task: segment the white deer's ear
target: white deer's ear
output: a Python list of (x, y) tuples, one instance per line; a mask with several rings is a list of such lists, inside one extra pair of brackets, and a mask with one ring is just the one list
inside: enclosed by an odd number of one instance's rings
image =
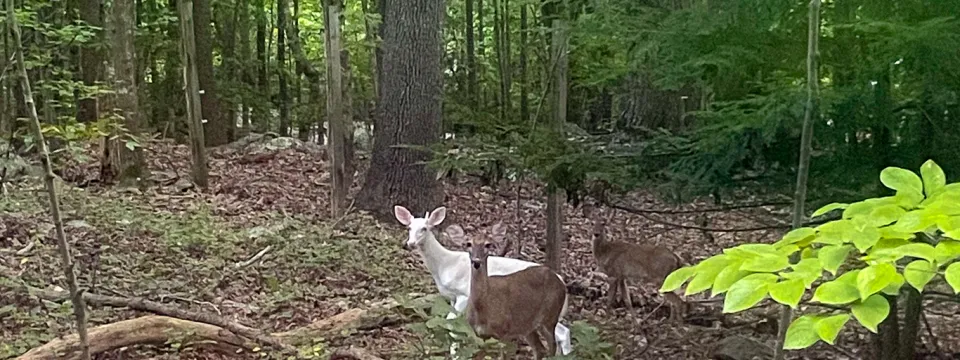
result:
[(396, 205), (394, 208), (394, 213), (397, 220), (402, 224), (406, 226), (409, 226), (413, 218), (413, 217), (409, 210), (402, 206)]
[(492, 226), (491, 232), (491, 236), (495, 241), (500, 242), (506, 237), (507, 227), (503, 225), (502, 221), (498, 221), (497, 223)]
[(432, 211), (428, 217), (427, 222), (428, 226), (434, 227), (442, 223), (445, 218), (446, 214), (446, 208), (442, 206)]
[(465, 235), (464, 231), (461, 226), (455, 224), (447, 227), (443, 232), (446, 237), (453, 242), (458, 245), (462, 245), (465, 239)]

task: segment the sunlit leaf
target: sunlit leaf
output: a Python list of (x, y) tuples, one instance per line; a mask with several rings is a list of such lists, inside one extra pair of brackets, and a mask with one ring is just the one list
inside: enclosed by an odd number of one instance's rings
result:
[(875, 333), (877, 332), (877, 327), (888, 315), (890, 310), (888, 301), (881, 295), (872, 295), (864, 301), (851, 305), (851, 311), (855, 318), (866, 328)]

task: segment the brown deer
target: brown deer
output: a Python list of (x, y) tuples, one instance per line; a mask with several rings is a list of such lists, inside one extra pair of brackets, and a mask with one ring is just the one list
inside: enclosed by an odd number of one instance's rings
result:
[[(500, 222), (493, 226), (491, 238), (483, 237), (476, 241), (463, 241), (469, 251), (472, 269), (471, 276), (471, 288), (466, 313), (467, 321), (479, 337), (484, 338), (494, 337), (501, 341), (515, 343), (522, 338), (532, 347), (535, 358), (539, 359), (557, 354), (557, 346), (554, 331), (566, 305), (567, 299), (566, 286), (554, 271), (543, 265), (533, 266), (507, 275), (489, 276), (487, 260), (495, 245), (505, 237), (506, 228)], [(545, 338), (547, 346), (545, 354), (541, 340), (541, 336)], [(482, 351), (473, 359), (481, 359), (486, 355)]]
[[(682, 261), (676, 254), (663, 246), (646, 244), (635, 244), (623, 242), (608, 241), (606, 237), (605, 221), (598, 216), (591, 216), (593, 220), (593, 234), (592, 251), (599, 270), (608, 276), (609, 291), (608, 300), (610, 306), (615, 307), (618, 300), (617, 294), (622, 292), (623, 300), (628, 309), (633, 310), (633, 306), (626, 280), (635, 280), (655, 283), (658, 288), (670, 273), (682, 266)], [(686, 304), (677, 294), (671, 292), (662, 294), (670, 307), (670, 321), (675, 322), (682, 319)]]

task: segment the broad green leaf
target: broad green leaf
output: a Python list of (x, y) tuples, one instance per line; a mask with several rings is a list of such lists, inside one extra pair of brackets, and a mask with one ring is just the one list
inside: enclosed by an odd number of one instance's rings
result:
[(818, 258), (824, 269), (834, 275), (839, 268), (844, 263), (852, 248), (848, 245), (832, 245), (830, 246), (826, 246), (820, 249), (818, 254)]
[(838, 245), (850, 241), (852, 237), (852, 233), (856, 231), (856, 224), (851, 220), (845, 219), (843, 220), (832, 221), (819, 226), (817, 229), (818, 231), (818, 235), (814, 242), (834, 245)]
[(947, 239), (942, 239), (935, 248), (937, 256), (935, 261), (940, 264), (945, 264), (959, 257), (960, 257), (960, 241), (956, 241)]
[(776, 281), (778, 277), (772, 274), (753, 274), (742, 279), (733, 284), (726, 293), (724, 301), (723, 313), (733, 313), (748, 309), (754, 306), (762, 300), (766, 296), (769, 285)]
[(834, 345), (834, 341), (845, 324), (850, 319), (851, 315), (847, 314), (839, 314), (824, 318), (823, 318), (816, 322), (815, 328), (820, 339), (831, 345)]
[(926, 161), (921, 167), (920, 170), (923, 182), (924, 190), (928, 197), (940, 192), (946, 186), (946, 176), (940, 166), (931, 159)]
[(861, 270), (857, 277), (857, 289), (859, 292), (861, 300), (865, 300), (870, 296), (878, 292), (896, 280), (897, 271), (893, 264), (889, 263), (881, 263), (868, 266)]
[(816, 230), (812, 228), (808, 227), (803, 227), (792, 230), (784, 235), (782, 239), (774, 244), (774, 246), (780, 247), (792, 244), (795, 244), (801, 241), (809, 239), (816, 236)]
[(924, 260), (915, 260), (906, 266), (903, 271), (903, 276), (908, 283), (919, 291), (922, 292), (925, 286), (937, 273), (937, 268), (930, 261)]
[(712, 287), (716, 277), (723, 268), (730, 264), (731, 261), (728, 256), (722, 254), (714, 256), (703, 261), (696, 266), (696, 274), (687, 286), (685, 293), (687, 297), (704, 291)]
[(897, 296), (899, 294), (900, 290), (905, 282), (904, 277), (898, 273), (897, 273), (894, 281), (889, 284), (883, 289), (882, 288), (881, 293), (893, 296)]
[(821, 339), (816, 329), (816, 318), (810, 315), (804, 315), (794, 320), (789, 326), (785, 335), (784, 345), (784, 349), (791, 350), (803, 349), (811, 346)]
[(956, 197), (939, 197), (939, 201), (930, 203), (923, 207), (923, 210), (932, 213), (949, 216), (953, 216), (960, 215), (960, 200)]
[[(942, 219), (937, 223), (938, 227), (942, 232), (947, 233), (954, 232), (960, 229), (960, 216), (953, 216)], [(957, 203), (960, 205), (960, 202)]]
[(810, 288), (814, 282), (820, 279), (822, 275), (822, 268), (818, 259), (813, 257), (803, 259), (798, 263), (791, 266), (794, 270), (793, 272), (781, 273), (782, 276), (787, 279), (794, 279), (802, 281), (805, 288)]
[(880, 238), (880, 233), (878, 229), (865, 222), (854, 221), (855, 225), (854, 231), (849, 234), (850, 238), (849, 241), (853, 243), (856, 248), (862, 253), (866, 252), (870, 248), (878, 242)]
[(835, 210), (841, 209), (845, 209), (850, 205), (843, 203), (831, 203), (820, 208), (813, 212), (810, 218), (815, 218), (823, 215)]
[(901, 232), (912, 233), (923, 232), (935, 225), (946, 216), (939, 214), (930, 212), (925, 209), (908, 212), (902, 216), (900, 218), (893, 226), (894, 230)]
[(791, 279), (772, 284), (768, 286), (768, 291), (771, 298), (776, 301), (782, 304), (787, 305), (795, 309), (799, 303), (805, 290), (805, 286), (802, 280), (795, 279)]
[[(897, 230), (892, 226), (887, 226), (879, 229), (881, 236), (881, 243), (887, 240), (908, 240), (913, 239), (916, 235), (913, 233), (908, 232), (904, 232)], [(880, 244), (878, 244), (873, 247), (876, 247)], [(899, 246), (900, 244), (896, 245)]]
[(887, 187), (893, 190), (906, 192), (907, 191), (923, 194), (923, 183), (919, 176), (918, 176), (912, 171), (897, 167), (888, 167), (881, 171), (880, 178), (881, 182)]
[(695, 266), (685, 266), (674, 271), (665, 278), (660, 290), (660, 292), (670, 292), (679, 288), (696, 273)]
[(864, 301), (851, 305), (851, 311), (854, 317), (866, 328), (875, 333), (877, 332), (877, 327), (888, 315), (890, 310), (888, 301), (882, 295), (872, 295)]
[(730, 248), (724, 249), (723, 252), (731, 257), (739, 259), (748, 259), (759, 256), (768, 255), (775, 255), (780, 254), (778, 247), (771, 244), (744, 244)]
[(953, 289), (955, 293), (960, 293), (960, 262), (955, 262), (948, 266), (945, 272), (944, 276), (947, 282)]
[(733, 262), (725, 268), (719, 273), (714, 281), (711, 296), (715, 296), (725, 292), (737, 281), (750, 274), (750, 272), (739, 270), (742, 264), (738, 262)]
[(915, 192), (911, 190), (906, 191), (898, 191), (896, 195), (894, 196), (896, 205), (897, 205), (906, 209), (913, 209), (918, 207), (923, 203), (924, 197), (921, 192)]
[(745, 262), (740, 268), (740, 270), (755, 272), (765, 272), (769, 273), (776, 272), (788, 267), (790, 264), (788, 255), (780, 254), (764, 254), (754, 258)]
[(857, 288), (852, 283), (838, 279), (827, 282), (825, 282), (818, 286), (811, 301), (817, 302), (830, 305), (844, 305), (855, 301), (860, 298)]
[(868, 199), (852, 204), (844, 210), (842, 218), (845, 219), (849, 219), (856, 218), (868, 215), (877, 207), (888, 205), (896, 205), (897, 201), (896, 197), (892, 196), (872, 199)]
[(884, 205), (874, 208), (866, 219), (869, 224), (876, 227), (888, 225), (897, 221), (902, 215), (906, 213), (906, 210), (897, 205), (889, 204), (891, 205)]
[(928, 244), (924, 243), (910, 243), (912, 244), (903, 245), (895, 250), (898, 251), (904, 255), (927, 260), (930, 261), (935, 261), (937, 253), (936, 249), (932, 246)]

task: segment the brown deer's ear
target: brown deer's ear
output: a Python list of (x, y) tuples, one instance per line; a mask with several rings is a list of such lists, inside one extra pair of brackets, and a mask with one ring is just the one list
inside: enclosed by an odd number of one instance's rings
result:
[(449, 240), (458, 245), (464, 245), (465, 241), (465, 235), (464, 231), (461, 226), (457, 225), (458, 224), (454, 224), (447, 227), (443, 232), (443, 233)]

